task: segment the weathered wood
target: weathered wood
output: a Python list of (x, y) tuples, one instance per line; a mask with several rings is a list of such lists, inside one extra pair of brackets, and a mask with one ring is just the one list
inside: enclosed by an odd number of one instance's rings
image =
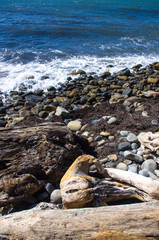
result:
[(86, 140), (75, 135), (65, 126), (61, 123), (46, 122), (33, 127), (19, 127), (11, 129), (7, 128), (0, 130), (0, 207), (9, 204), (16, 204), (20, 201), (25, 200), (30, 197), (36, 192), (43, 188), (45, 183), (50, 182), (54, 184), (58, 183), (65, 172), (75, 159), (89, 148), (87, 140)]
[[(132, 173), (116, 169), (104, 169), (100, 161), (92, 156), (88, 155), (82, 155), (76, 159), (67, 171), (61, 180), (60, 185), (63, 205), (65, 209), (81, 207), (87, 206), (97, 206), (102, 203), (105, 204), (112, 201), (116, 201), (126, 199), (136, 198), (142, 201), (146, 201), (159, 200), (159, 182), (134, 173)], [(104, 178), (96, 178), (89, 175), (89, 171), (91, 164), (95, 164), (97, 168), (97, 171), (105, 177), (111, 177), (110, 179)]]
[(159, 239), (159, 201), (155, 201), (150, 203), (144, 203), (136, 204), (105, 207), (80, 209), (60, 210), (50, 210), (52, 209), (40, 210), (37, 208), (21, 212), (14, 213), (6, 216), (0, 217), (0, 239), (8, 239), (17, 240), (21, 239), (34, 240), (54, 239), (56, 240), (60, 239), (65, 240), (84, 240), (88, 239), (95, 240), (142, 240), (146, 239), (150, 240)]

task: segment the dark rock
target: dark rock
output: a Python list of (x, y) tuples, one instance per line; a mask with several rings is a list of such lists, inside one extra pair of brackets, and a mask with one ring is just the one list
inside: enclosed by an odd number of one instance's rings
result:
[(26, 97), (25, 95), (25, 100), (28, 102), (34, 102), (32, 103), (42, 102), (43, 98), (42, 100), (42, 97), (33, 95), (27, 95)]
[(132, 89), (131, 88), (127, 88), (123, 90), (122, 94), (125, 95), (131, 96), (132, 92)]
[(131, 149), (131, 144), (128, 142), (120, 142), (118, 145), (118, 150), (121, 151), (127, 150)]
[(6, 123), (5, 121), (1, 120), (0, 121), (0, 127), (5, 127)]

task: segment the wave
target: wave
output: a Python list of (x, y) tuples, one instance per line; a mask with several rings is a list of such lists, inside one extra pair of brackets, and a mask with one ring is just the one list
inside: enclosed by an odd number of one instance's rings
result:
[(159, 61), (159, 55), (154, 56), (155, 55), (128, 55), (124, 57), (106, 57), (86, 56), (63, 58), (54, 58), (53, 60), (41, 62), (37, 60), (25, 64), (0, 61), (0, 92), (7, 93), (13, 90), (19, 90), (21, 85), (26, 86), (27, 89), (31, 89), (33, 91), (38, 89), (42, 89), (46, 90), (49, 86), (53, 86), (57, 87), (59, 83), (64, 83), (69, 75), (73, 70), (77, 70), (82, 69), (88, 74), (95, 74), (100, 76), (104, 71), (109, 71), (112, 73), (116, 72), (127, 67), (131, 69), (135, 64), (141, 64), (145, 66), (154, 62)]

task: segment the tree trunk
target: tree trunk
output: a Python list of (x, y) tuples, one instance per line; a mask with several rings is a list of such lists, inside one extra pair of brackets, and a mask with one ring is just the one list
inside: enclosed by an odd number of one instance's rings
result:
[(128, 240), (159, 239), (159, 201), (152, 201), (154, 202), (125, 205), (112, 206), (108, 207), (91, 208), (60, 210), (45, 209), (45, 210), (37, 208), (21, 212), (14, 213), (0, 218), (0, 239), (22, 239), (33, 240), (54, 239), (70, 240), (77, 239), (84, 240), (88, 239), (95, 240)]

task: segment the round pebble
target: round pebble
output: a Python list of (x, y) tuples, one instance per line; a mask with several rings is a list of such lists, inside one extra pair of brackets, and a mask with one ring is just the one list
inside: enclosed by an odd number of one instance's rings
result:
[(121, 151), (127, 150), (131, 148), (131, 146), (129, 142), (122, 142), (118, 144), (118, 150)]
[(120, 135), (124, 137), (128, 137), (127, 136), (129, 133), (129, 131), (120, 131)]
[(138, 144), (136, 143), (132, 143), (131, 146), (132, 149), (135, 150), (133, 149), (138, 149)]
[(117, 118), (115, 117), (111, 117), (107, 122), (109, 125), (117, 123)]
[(152, 120), (151, 123), (153, 125), (158, 125), (158, 121), (156, 120)]
[(61, 192), (61, 190), (59, 189), (55, 189), (50, 196), (50, 201), (56, 204), (58, 204), (62, 203)]
[(131, 133), (129, 133), (127, 137), (127, 141), (131, 143), (139, 141), (137, 139), (137, 136), (135, 134)]
[(115, 167), (118, 169), (126, 171), (128, 170), (128, 166), (124, 163), (120, 162), (122, 163), (120, 163)]
[(101, 141), (103, 138), (103, 136), (99, 135), (97, 135), (94, 140), (95, 141)]
[(147, 169), (143, 169), (139, 171), (139, 174), (146, 177), (149, 177), (148, 170)]
[(136, 164), (132, 164), (128, 166), (128, 171), (130, 172), (137, 173), (137, 165)]
[(147, 159), (149, 160), (145, 160), (142, 164), (141, 167), (142, 169), (146, 169), (151, 172), (154, 172), (155, 169), (157, 169), (157, 163), (152, 159)]
[(81, 128), (81, 122), (77, 120), (73, 121), (70, 121), (67, 125), (68, 128), (73, 131), (79, 131)]
[(54, 188), (52, 184), (51, 183), (47, 183), (45, 186), (45, 190), (50, 194), (53, 192)]
[(97, 124), (99, 120), (92, 120), (92, 122), (91, 122), (93, 125)]

